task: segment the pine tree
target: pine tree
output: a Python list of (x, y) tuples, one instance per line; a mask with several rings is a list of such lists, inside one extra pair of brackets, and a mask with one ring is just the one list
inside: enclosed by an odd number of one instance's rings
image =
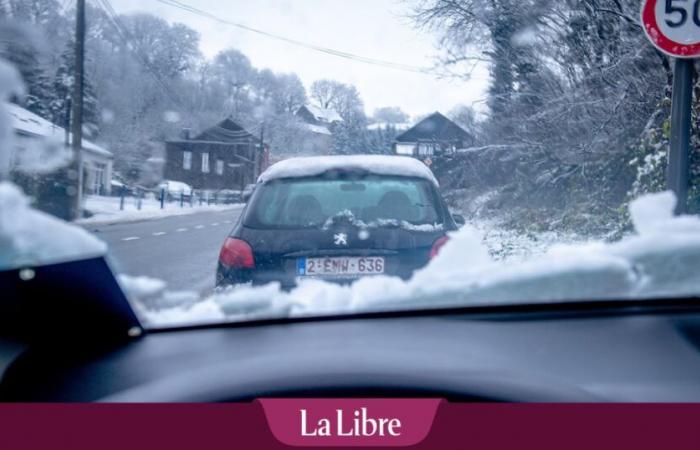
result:
[(40, 60), (38, 50), (28, 43), (21, 39), (11, 39), (6, 40), (0, 48), (0, 56), (10, 62), (17, 68), (21, 75), (24, 82), (26, 95), (23, 104), (27, 109), (45, 118), (50, 118), (49, 104), (52, 96), (50, 83), (43, 66)]

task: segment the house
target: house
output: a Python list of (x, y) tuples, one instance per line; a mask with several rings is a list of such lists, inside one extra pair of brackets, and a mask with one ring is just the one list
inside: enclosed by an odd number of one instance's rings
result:
[(473, 136), (439, 112), (435, 112), (422, 120), (395, 138), (394, 153), (401, 155), (409, 155), (427, 161), (443, 155), (454, 153), (458, 149), (472, 146), (474, 141)]
[[(28, 149), (40, 142), (47, 143), (55, 143), (69, 147), (72, 141), (72, 137), (66, 130), (39, 116), (15, 104), (9, 103), (4, 103), (5, 111), (9, 114), (15, 135), (15, 151), (14, 160), (15, 165), (27, 155)], [(84, 174), (84, 192), (90, 194), (110, 195), (114, 155), (111, 152), (87, 139), (82, 139), (82, 155)]]
[(254, 183), (259, 173), (266, 167), (268, 150), (266, 146), (261, 148), (261, 140), (252, 134), (229, 117), (213, 127), (207, 129), (195, 137), (190, 137), (190, 131), (185, 129), (180, 139), (166, 142), (165, 151), (165, 159), (163, 175), (165, 179), (184, 182), (196, 189), (211, 190), (240, 190), (247, 184)]
[(298, 109), (295, 115), (301, 122), (306, 134), (303, 140), (302, 148), (298, 149), (298, 154), (309, 155), (325, 155), (331, 153), (332, 143), (333, 127), (343, 120), (337, 112), (331, 109), (327, 109), (311, 105), (304, 105)]

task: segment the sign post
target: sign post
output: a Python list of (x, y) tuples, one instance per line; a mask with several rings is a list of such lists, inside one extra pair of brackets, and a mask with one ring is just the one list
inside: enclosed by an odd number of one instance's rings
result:
[(675, 58), (671, 114), (671, 127), (670, 146), (668, 156), (667, 185), (676, 195), (678, 201), (676, 213), (681, 214), (687, 212), (687, 197), (689, 181), (690, 142), (691, 126), (691, 112), (694, 76), (694, 59), (700, 57), (700, 0), (643, 0), (641, 12), (641, 23), (648, 38), (657, 49)]

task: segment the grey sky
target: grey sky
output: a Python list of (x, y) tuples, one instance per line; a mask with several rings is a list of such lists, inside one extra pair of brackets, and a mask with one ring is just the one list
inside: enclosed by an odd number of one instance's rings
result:
[[(459, 103), (470, 104), (484, 97), (487, 75), (485, 67), (477, 69), (471, 81), (439, 80), (434, 77), (356, 62), (306, 49), (222, 24), (152, 0), (111, 0), (118, 13), (143, 11), (152, 13), (172, 22), (183, 22), (201, 33), (201, 50), (209, 57), (226, 48), (233, 47), (245, 53), (257, 68), (269, 68), (277, 72), (296, 72), (308, 87), (315, 79), (328, 78), (354, 84), (360, 90), (368, 114), (380, 106), (398, 106), (414, 116), (438, 110), (446, 112)], [(427, 68), (434, 62), (436, 37), (415, 29), (406, 15), (410, 5), (399, 0), (235, 0), (231, 1), (209, 0), (183, 0), (183, 2), (227, 20), (234, 21), (294, 39), (367, 57)]]

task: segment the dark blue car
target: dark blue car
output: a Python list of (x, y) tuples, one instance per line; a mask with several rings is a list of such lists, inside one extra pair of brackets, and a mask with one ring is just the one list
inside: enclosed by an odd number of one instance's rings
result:
[(416, 269), (425, 266), (447, 240), (447, 233), (458, 227), (440, 194), (433, 173), (421, 162), (410, 157), (361, 155), (296, 158), (282, 161), (263, 173), (245, 210), (221, 249), (216, 278), (217, 286), (246, 283), (261, 284), (278, 281), (286, 288), (293, 287), (298, 279), (310, 277), (339, 282), (350, 282), (360, 277), (386, 274), (408, 279)]

